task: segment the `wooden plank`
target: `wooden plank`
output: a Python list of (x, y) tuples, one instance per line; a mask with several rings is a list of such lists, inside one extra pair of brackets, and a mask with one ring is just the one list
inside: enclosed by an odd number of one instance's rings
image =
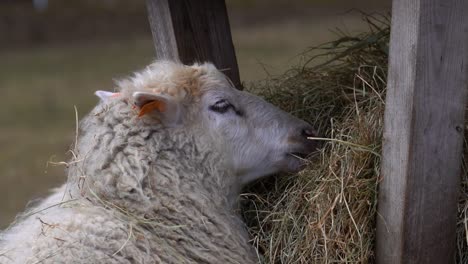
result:
[(393, 0), (388, 89), (387, 94), (385, 115), (382, 168), (382, 180), (379, 192), (379, 215), (377, 221), (377, 244), (376, 253), (377, 263), (383, 264), (414, 263), (454, 263), (455, 246), (456, 212), (460, 185), (461, 159), (468, 70), (468, 1), (456, 0)]
[(169, 9), (169, 5), (168, 0), (160, 0), (156, 1), (148, 0), (146, 2), (147, 4), (148, 18), (152, 33), (154, 45), (156, 50), (156, 59), (179, 61), (179, 57), (176, 39), (174, 33), (171, 15)]
[(201, 0), (197, 1), (183, 0), (146, 0), (149, 19), (156, 51), (156, 55), (158, 59), (162, 59), (179, 60), (186, 64), (209, 61), (213, 63), (228, 76), (237, 87), (241, 88), (240, 77), (234, 47), (232, 40), (228, 16), (224, 0)]

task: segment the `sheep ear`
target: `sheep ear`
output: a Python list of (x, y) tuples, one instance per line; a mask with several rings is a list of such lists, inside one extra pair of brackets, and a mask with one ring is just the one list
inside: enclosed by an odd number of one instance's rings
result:
[(94, 94), (100, 98), (102, 102), (107, 102), (109, 99), (114, 98), (120, 95), (120, 93), (116, 93), (105, 91), (99, 90), (95, 92), (96, 93)]
[(165, 124), (170, 126), (178, 124), (180, 120), (180, 106), (178, 102), (171, 96), (164, 95), (145, 92), (134, 92), (133, 97), (135, 106), (140, 110), (138, 116), (141, 117), (147, 115), (151, 116), (156, 117), (160, 120)]

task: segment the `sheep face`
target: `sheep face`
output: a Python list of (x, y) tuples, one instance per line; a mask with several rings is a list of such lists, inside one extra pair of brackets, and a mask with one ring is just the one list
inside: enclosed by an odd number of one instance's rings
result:
[(205, 137), (209, 143), (223, 155), (228, 167), (234, 171), (240, 182), (244, 184), (266, 175), (281, 171), (294, 172), (300, 170), (304, 164), (303, 157), (311, 153), (316, 147), (316, 142), (307, 138), (315, 136), (314, 129), (307, 123), (279, 109), (260, 98), (249, 93), (235, 89), (225, 76), (211, 64), (207, 64), (188, 66), (166, 62), (158, 62), (148, 67), (143, 73), (137, 73), (130, 83), (121, 83), (122, 91), (126, 92), (125, 87), (134, 87), (128, 95), (132, 97), (136, 106), (140, 109), (140, 117), (146, 115), (157, 119), (170, 129), (180, 127), (186, 130), (201, 131), (194, 137)]
[(260, 177), (280, 171), (294, 172), (300, 170), (304, 164), (303, 157), (311, 153), (316, 147), (315, 142), (307, 138), (315, 135), (314, 131), (310, 125), (273, 106), (262, 99), (249, 93), (238, 90), (227, 84), (207, 90), (202, 97), (200, 115), (207, 127), (218, 138), (217, 142), (230, 159), (231, 164), (243, 184), (247, 183)]

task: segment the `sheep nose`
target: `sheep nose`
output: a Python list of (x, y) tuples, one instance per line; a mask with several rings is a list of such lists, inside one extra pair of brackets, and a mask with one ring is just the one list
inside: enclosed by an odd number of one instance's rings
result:
[(304, 127), (301, 131), (301, 136), (306, 138), (313, 137), (317, 137), (317, 133), (316, 132), (312, 127), (308, 126), (306, 127)]
[(300, 148), (302, 149), (302, 153), (307, 154), (308, 154), (316, 150), (319, 146), (319, 141), (313, 139), (318, 137), (318, 133), (317, 132), (313, 127), (307, 124), (307, 125), (302, 126), (302, 127), (298, 132), (300, 131), (300, 135), (298, 139), (300, 143)]

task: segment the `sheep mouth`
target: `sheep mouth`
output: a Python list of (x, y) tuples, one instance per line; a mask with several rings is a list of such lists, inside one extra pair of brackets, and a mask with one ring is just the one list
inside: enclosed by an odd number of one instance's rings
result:
[(285, 166), (283, 171), (294, 173), (298, 172), (302, 170), (307, 166), (308, 162), (308, 158), (310, 155), (310, 153), (298, 152), (288, 152), (287, 154), (286, 152)]

